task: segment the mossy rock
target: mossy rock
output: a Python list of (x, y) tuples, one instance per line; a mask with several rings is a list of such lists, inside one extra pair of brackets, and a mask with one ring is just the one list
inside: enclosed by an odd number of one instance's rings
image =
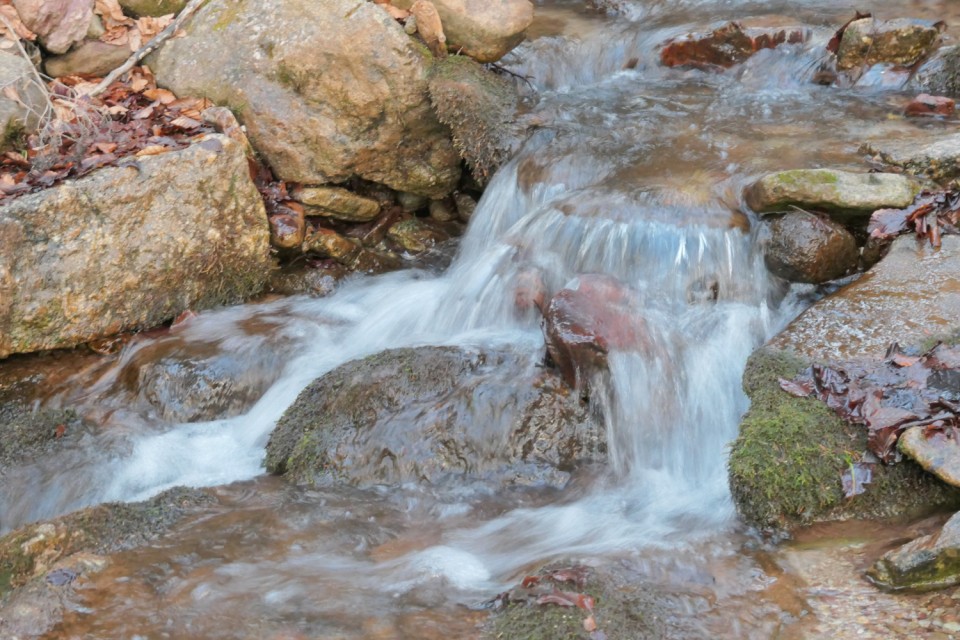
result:
[(166, 491), (147, 501), (136, 503), (109, 503), (87, 508), (51, 521), (24, 526), (0, 538), (0, 596), (46, 571), (55, 562), (70, 555), (82, 552), (106, 554), (141, 546), (158, 537), (187, 515), (216, 502), (212, 495), (202, 490), (178, 487)]
[(731, 446), (728, 466), (730, 486), (737, 509), (745, 523), (764, 529), (787, 529), (815, 522), (859, 518), (905, 518), (931, 511), (960, 505), (960, 491), (941, 482), (910, 461), (889, 465), (874, 465), (872, 481), (864, 493), (847, 500), (842, 493), (841, 476), (846, 467), (866, 450), (866, 429), (846, 423), (823, 403), (813, 398), (797, 398), (783, 391), (779, 385), (779, 378), (791, 379), (810, 363), (771, 347), (763, 347), (750, 357), (744, 375), (744, 388), (751, 400), (751, 407), (741, 422), (739, 436)]

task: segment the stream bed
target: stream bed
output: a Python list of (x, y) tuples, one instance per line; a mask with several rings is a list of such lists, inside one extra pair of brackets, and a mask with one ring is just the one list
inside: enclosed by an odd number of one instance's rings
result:
[[(912, 121), (897, 117), (910, 92), (877, 85), (836, 88), (812, 83), (828, 40), (854, 9), (831, 2), (672, 1), (631, 3), (620, 18), (587, 11), (581, 1), (542, 1), (529, 39), (503, 61), (542, 95), (530, 116), (536, 131), (491, 181), (450, 266), (442, 271), (414, 270), (347, 281), (328, 298), (281, 298), (203, 313), (171, 329), (137, 337), (118, 356), (57, 356), (58, 375), (39, 398), (46, 407), (72, 407), (98, 428), (74, 436), (54, 454), (0, 475), (0, 533), (96, 503), (144, 500), (174, 486), (208, 487), (217, 500), (151, 546), (112, 555), (108, 566), (78, 583), (63, 621), (47, 638), (283, 638), (351, 639), (492, 637), (484, 604), (548, 562), (591, 566), (648, 606), (659, 636), (674, 638), (827, 638), (960, 637), (960, 590), (916, 597), (881, 594), (862, 578), (862, 570), (885, 549), (943, 522), (936, 519), (894, 527), (860, 523), (815, 527), (778, 546), (765, 541), (738, 523), (727, 485), (726, 449), (748, 404), (740, 380), (747, 357), (821, 294), (810, 287), (788, 287), (767, 273), (752, 220), (740, 201), (743, 187), (763, 172), (817, 165), (864, 170), (859, 145), (876, 140), (933, 138), (954, 122)], [(309, 382), (346, 362), (393, 348), (442, 345), (506, 351), (538, 367), (545, 355), (538, 313), (516, 308), (518, 283), (535, 268), (553, 292), (583, 274), (611, 274), (637, 290), (654, 351), (613, 353), (602, 408), (607, 464), (572, 471), (564, 489), (467, 479), (460, 483), (298, 487), (263, 472), (264, 449), (276, 422)], [(660, 67), (657, 47), (670, 38), (730, 19), (783, 15), (812, 30), (809, 42), (764, 50), (722, 74)], [(192, 366), (218, 369), (232, 385), (220, 394), (216, 420), (182, 399), (186, 391), (169, 382), (170, 370)], [(946, 2), (879, 0), (869, 8), (882, 17), (960, 18), (960, 6)], [(634, 637), (598, 620), (608, 639)], [(31, 366), (16, 357), (3, 367)]]

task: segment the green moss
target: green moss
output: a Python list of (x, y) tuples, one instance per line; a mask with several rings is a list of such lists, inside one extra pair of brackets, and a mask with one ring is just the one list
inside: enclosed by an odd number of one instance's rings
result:
[(10, 118), (7, 122), (0, 140), (0, 151), (4, 151), (10, 149), (21, 149), (25, 147), (26, 130), (23, 122), (16, 118)]
[(220, 13), (216, 21), (213, 26), (213, 31), (217, 32), (222, 31), (230, 26), (236, 19), (239, 14), (246, 4), (245, 0), (233, 0), (232, 2), (226, 3), (226, 5)]
[(960, 492), (940, 482), (909, 461), (891, 465), (874, 465), (873, 479), (865, 494), (847, 500), (842, 494), (841, 475), (850, 460), (857, 460), (866, 449), (866, 429), (843, 421), (817, 399), (794, 397), (779, 389), (779, 379), (794, 377), (807, 364), (789, 355), (766, 347), (752, 355), (744, 375), (744, 388), (751, 400), (751, 407), (741, 422), (739, 436), (732, 445), (728, 466), (731, 490), (739, 513), (747, 523), (763, 528), (782, 529), (818, 521), (863, 517), (876, 518), (906, 517), (935, 509), (960, 504)]

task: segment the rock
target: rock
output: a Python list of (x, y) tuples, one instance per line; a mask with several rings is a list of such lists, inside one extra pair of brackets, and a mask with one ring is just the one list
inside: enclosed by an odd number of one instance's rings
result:
[(411, 213), (422, 209), (428, 206), (429, 202), (429, 199), (423, 196), (407, 192), (399, 192), (397, 195), (397, 200), (404, 212)]
[(960, 133), (944, 135), (934, 142), (923, 144), (908, 140), (886, 143), (870, 143), (862, 145), (860, 152), (869, 155), (874, 162), (900, 168), (908, 174), (927, 177), (938, 182), (944, 182), (960, 176)]
[(460, 220), (465, 223), (469, 222), (477, 206), (476, 200), (468, 194), (459, 191), (454, 193), (453, 196), (457, 209), (457, 213)]
[(281, 180), (306, 184), (341, 183), (356, 176), (397, 189), (440, 198), (454, 189), (460, 174), (460, 160), (446, 130), (433, 113), (427, 90), (427, 71), (433, 58), (405, 34), (399, 24), (373, 3), (338, 0), (320, 3), (309, 0), (211, 0), (185, 25), (186, 37), (171, 39), (148, 61), (162, 85), (178, 95), (203, 95), (234, 110), (253, 144)]
[(294, 191), (293, 195), (294, 199), (307, 206), (307, 214), (330, 217), (341, 220), (353, 222), (365, 222), (376, 218), (380, 212), (380, 203), (376, 200), (358, 195), (346, 189), (335, 187), (303, 187)]
[(905, 114), (909, 117), (941, 116), (945, 117), (953, 115), (955, 108), (955, 102), (953, 99), (941, 96), (933, 96), (925, 93), (919, 95), (910, 102), (905, 109)]
[(516, 86), (504, 78), (493, 73), (467, 57), (452, 56), (436, 63), (431, 70), (429, 85), (431, 101), (440, 121), (451, 129), (455, 146), (472, 171), (475, 178), (482, 184), (508, 159), (519, 140), (515, 131), (514, 122), (518, 101)]
[(292, 265), (273, 273), (267, 287), (270, 292), (285, 295), (308, 295), (318, 297), (323, 297), (331, 294), (338, 288), (340, 280), (349, 275), (350, 271), (338, 263), (333, 263), (322, 268), (314, 268)]
[(412, 254), (422, 253), (449, 239), (449, 235), (436, 226), (430, 225), (426, 220), (411, 218), (399, 222), (390, 227), (387, 234), (389, 239), (399, 245), (402, 250)]
[(73, 45), (83, 40), (86, 35), (93, 17), (94, 0), (13, 0), (13, 4), (24, 25), (36, 34), (41, 44), (51, 53), (60, 54), (67, 52)]
[(746, 522), (761, 527), (788, 528), (812, 522), (862, 517), (889, 517), (910, 516), (960, 504), (960, 492), (936, 479), (908, 459), (893, 465), (873, 465), (873, 480), (865, 493), (848, 500), (842, 494), (840, 478), (850, 452), (866, 451), (867, 432), (863, 427), (847, 424), (817, 399), (795, 397), (779, 389), (779, 379), (790, 379), (813, 362), (839, 363), (885, 359), (890, 344), (920, 345), (935, 335), (951, 334), (960, 324), (960, 237), (946, 235), (938, 252), (909, 235), (895, 239), (887, 256), (862, 278), (814, 304), (750, 358), (744, 376), (744, 386), (752, 405), (740, 424), (740, 434), (732, 446), (728, 465), (731, 489), (738, 510)]
[(956, 514), (947, 521), (939, 532), (932, 535), (924, 536), (886, 554), (869, 569), (866, 576), (875, 584), (883, 588), (896, 591), (902, 590), (923, 591), (940, 589), (960, 584), (960, 514)]
[[(214, 504), (217, 500), (205, 490), (177, 487), (166, 491), (145, 502), (133, 503), (110, 503), (84, 509), (49, 522), (31, 524), (20, 528), (0, 538), (0, 596), (34, 578), (43, 576), (58, 562), (74, 554), (88, 552), (103, 554), (139, 547), (155, 539), (187, 515)], [(0, 605), (0, 622), (5, 618), (2, 605)]]
[(926, 436), (924, 427), (913, 427), (903, 432), (898, 441), (898, 447), (900, 451), (915, 461), (922, 467), (948, 484), (960, 487), (960, 443), (941, 432), (934, 432)]
[[(21, 136), (28, 135), (36, 131), (39, 123), (39, 114), (43, 112), (46, 105), (46, 96), (45, 89), (37, 85), (32, 75), (34, 70), (30, 62), (17, 55), (0, 50), (0, 86), (11, 88), (18, 99), (12, 99), (8, 91), (0, 95), (0, 126), (2, 126), (2, 139), (0, 139), (0, 151), (5, 151), (15, 144)], [(2, 272), (0, 272), (0, 282), (2, 282)]]
[[(586, 390), (593, 374), (606, 372), (608, 355), (611, 350), (648, 351), (653, 348), (648, 326), (643, 319), (643, 308), (635, 292), (613, 276), (598, 274), (581, 275), (572, 283), (553, 296), (546, 308), (543, 324), (548, 354), (570, 388)], [(531, 296), (531, 303), (536, 304), (537, 293)]]
[[(533, 21), (534, 7), (530, 0), (499, 0), (493, 3), (486, 0), (432, 0), (440, 17), (449, 51), (462, 53), (482, 63), (496, 62), (522, 41), (526, 30)], [(403, 9), (410, 10), (416, 0), (394, 0), (392, 4)]]
[(0, 208), (0, 355), (74, 346), (101, 336), (158, 325), (188, 308), (198, 310), (246, 299), (260, 290), (274, 264), (269, 252), (269, 231), (261, 198), (251, 180), (241, 144), (214, 133), (182, 150), (138, 158), (127, 166), (103, 168), (87, 176), (5, 202)]
[(564, 485), (568, 472), (587, 460), (602, 459), (606, 449), (601, 427), (556, 376), (537, 367), (533, 359), (507, 351), (467, 351), (450, 347), (423, 347), (388, 351), (341, 366), (311, 383), (282, 417), (267, 444), (266, 469), (272, 473), (285, 474), (294, 482), (314, 484), (338, 479), (362, 486), (386, 483), (421, 482), (440, 485), (453, 475), (506, 483)]
[(941, 48), (913, 74), (910, 85), (920, 91), (937, 95), (960, 97), (960, 47), (955, 46)]
[(283, 250), (292, 249), (300, 249), (306, 237), (306, 224), (304, 208), (300, 207), (277, 205), (279, 210), (269, 216), (270, 232), (270, 242), (273, 247)]
[(308, 235), (303, 245), (303, 253), (314, 253), (322, 257), (332, 258), (343, 264), (348, 264), (361, 249), (359, 245), (342, 235), (332, 230), (323, 228), (317, 228)]
[(441, 222), (450, 222), (457, 219), (457, 212), (451, 207), (451, 203), (447, 200), (432, 200), (429, 205), (429, 213), (431, 219)]
[(119, 4), (127, 13), (139, 16), (150, 16), (155, 17), (178, 13), (186, 6), (189, 0), (119, 0)]
[(442, 58), (447, 56), (446, 38), (438, 11), (431, 0), (416, 0), (410, 7), (409, 11), (412, 16), (417, 32), (435, 57)]
[(837, 68), (843, 71), (870, 66), (879, 63), (887, 63), (903, 66), (912, 66), (934, 51), (940, 40), (940, 27), (931, 22), (903, 18), (886, 21), (869, 18), (865, 18), (850, 23), (845, 29), (837, 51)]
[[(90, 425), (81, 420), (73, 411), (65, 410), (39, 409), (19, 398), (5, 398), (6, 394), (0, 394), (0, 468), (8, 470), (37, 458), (73, 441), (91, 430)], [(0, 471), (0, 479), (4, 475), (6, 471)]]
[(760, 214), (789, 211), (793, 205), (803, 209), (827, 212), (844, 219), (861, 219), (865, 222), (873, 211), (882, 208), (904, 208), (911, 204), (921, 187), (918, 181), (902, 175), (889, 173), (856, 173), (831, 169), (799, 169), (768, 174), (748, 188), (744, 194), (749, 207)]
[(798, 44), (806, 42), (810, 36), (810, 29), (797, 26), (749, 26), (750, 23), (730, 22), (709, 33), (695, 33), (668, 42), (662, 47), (660, 55), (661, 63), (667, 67), (688, 66), (704, 70), (730, 67), (743, 62), (761, 49), (775, 48), (781, 44)]
[(88, 74), (96, 76), (104, 76), (108, 74), (114, 69), (122, 65), (131, 54), (129, 47), (125, 45), (119, 46), (94, 39), (85, 39), (66, 54), (47, 58), (44, 67), (47, 74), (53, 78), (79, 74)]
[(789, 281), (818, 284), (838, 278), (857, 268), (859, 253), (855, 239), (842, 225), (814, 214), (803, 211), (795, 211), (766, 223), (771, 237), (765, 248), (765, 261), (769, 270), (776, 275)]

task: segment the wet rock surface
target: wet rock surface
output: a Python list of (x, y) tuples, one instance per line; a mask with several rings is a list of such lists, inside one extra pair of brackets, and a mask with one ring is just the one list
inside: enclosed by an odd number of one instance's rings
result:
[(295, 199), (306, 206), (308, 215), (314, 215), (325, 216), (352, 222), (366, 222), (376, 217), (380, 211), (380, 203), (373, 199), (357, 195), (348, 190), (335, 187), (305, 187), (295, 191), (293, 195)]
[(760, 50), (773, 48), (783, 44), (800, 44), (809, 40), (810, 30), (799, 26), (766, 26), (760, 22), (731, 22), (709, 33), (695, 33), (666, 43), (661, 50), (660, 59), (662, 64), (669, 67), (684, 66), (707, 70), (728, 68), (743, 62)]
[[(922, 427), (913, 427), (905, 431), (898, 440), (898, 447), (901, 452), (914, 460), (922, 467), (948, 484), (960, 487), (960, 444), (951, 432), (928, 432)], [(954, 395), (960, 392), (960, 385), (956, 385)]]
[(471, 351), (447, 347), (425, 347), (388, 351), (343, 365), (310, 384), (281, 418), (267, 445), (266, 469), (272, 473), (284, 474), (297, 483), (319, 484), (339, 480), (362, 486), (413, 481), (437, 485), (449, 477), (487, 479), (509, 484), (542, 484), (563, 486), (570, 471), (590, 460), (603, 460), (605, 448), (600, 430), (574, 395), (554, 376), (523, 357), (509, 352)]
[(217, 0), (206, 4), (186, 25), (186, 37), (172, 39), (149, 62), (161, 84), (179, 95), (202, 95), (235, 110), (253, 145), (281, 180), (313, 185), (342, 182), (354, 176), (435, 198), (453, 190), (460, 175), (460, 160), (447, 131), (434, 116), (427, 91), (427, 72), (433, 57), (415, 43), (389, 15), (373, 3), (338, 0), (322, 4), (307, 0), (271, 0), (263, 2)]
[(870, 156), (872, 160), (882, 165), (897, 167), (909, 174), (927, 177), (940, 183), (960, 176), (960, 133), (942, 135), (932, 142), (918, 144), (911, 142), (872, 143), (861, 146), (861, 152)]
[(246, 299), (260, 290), (274, 262), (269, 252), (269, 234), (262, 201), (249, 177), (246, 158), (239, 143), (215, 133), (183, 150), (140, 158), (133, 165), (104, 168), (82, 178), (22, 197), (0, 206), (0, 355), (72, 346), (121, 331), (155, 326), (189, 308), (201, 309)]
[(905, 18), (884, 21), (869, 17), (850, 23), (845, 29), (837, 51), (837, 67), (842, 70), (866, 67), (879, 63), (886, 63), (903, 66), (912, 66), (933, 52), (940, 39), (941, 26), (934, 23)]
[(854, 237), (841, 225), (828, 219), (804, 211), (788, 213), (766, 223), (770, 238), (765, 248), (765, 263), (772, 273), (791, 282), (822, 283), (838, 278), (856, 269), (858, 263), (859, 253)]
[[(918, 538), (897, 549), (886, 554), (870, 568), (867, 574), (871, 581), (883, 588), (894, 590), (912, 590), (917, 591), (942, 589), (960, 584), (960, 514), (956, 514), (936, 533)], [(956, 631), (960, 631), (959, 624)]]
[(757, 213), (785, 212), (796, 206), (802, 209), (829, 212), (843, 219), (861, 219), (865, 221), (873, 211), (882, 208), (903, 208), (912, 203), (920, 188), (919, 182), (906, 176), (890, 173), (859, 173), (830, 169), (799, 169), (770, 174), (762, 178), (747, 189), (745, 196), (747, 204)]

